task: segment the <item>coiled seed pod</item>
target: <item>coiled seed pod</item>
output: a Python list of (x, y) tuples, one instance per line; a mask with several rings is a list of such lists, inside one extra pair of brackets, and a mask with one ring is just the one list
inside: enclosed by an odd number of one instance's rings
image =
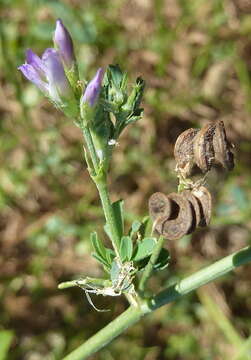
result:
[(170, 240), (174, 240), (179, 239), (185, 235), (192, 233), (199, 226), (203, 227), (208, 225), (211, 219), (212, 205), (212, 201), (210, 193), (205, 186), (201, 186), (192, 190), (184, 190), (181, 194), (173, 193), (168, 195), (158, 192), (152, 195), (149, 200), (149, 212), (154, 222), (154, 229), (160, 234)]
[(165, 220), (160, 219), (156, 226), (156, 230), (162, 234), (165, 237), (170, 240), (174, 240), (179, 239), (185, 235), (189, 233), (192, 225), (193, 219), (192, 207), (189, 201), (181, 195), (176, 193), (172, 193), (167, 196), (172, 201), (173, 210), (170, 218)]
[(201, 221), (201, 215), (202, 217), (201, 210), (201, 205), (199, 199), (194, 196), (192, 192), (189, 190), (185, 190), (180, 194), (183, 196), (189, 201), (191, 205), (193, 218), (192, 223), (192, 225), (188, 232), (189, 234), (195, 231), (196, 227), (198, 227)]
[(198, 225), (198, 226), (202, 227), (210, 225), (209, 224), (211, 219), (212, 209), (212, 200), (211, 195), (207, 188), (203, 186), (198, 187), (200, 188), (194, 189), (192, 190), (192, 194), (199, 200), (200, 212), (200, 221)]
[(158, 233), (171, 240), (179, 239), (180, 238), (189, 232), (192, 227), (194, 219), (194, 212), (192, 208), (192, 204), (184, 197), (180, 194), (172, 193), (167, 196), (161, 193), (155, 193), (150, 197), (149, 202), (149, 210), (150, 214), (155, 222), (154, 223), (155, 229)]
[(181, 174), (185, 177), (189, 176), (191, 173), (192, 169), (194, 165), (194, 158), (193, 141), (199, 130), (197, 129), (190, 128), (180, 134), (176, 141), (174, 149), (174, 156), (177, 163), (177, 168)]
[(152, 195), (151, 196), (149, 200), (149, 213), (153, 220), (164, 217), (165, 218), (169, 218), (171, 214), (171, 202), (165, 193), (157, 192)]
[(217, 162), (221, 164), (224, 168), (230, 171), (234, 168), (234, 156), (231, 150), (233, 146), (231, 145), (227, 139), (226, 133), (223, 121), (217, 121), (216, 125), (215, 132), (213, 139), (213, 144), (215, 156), (215, 162)]
[(174, 156), (177, 163), (176, 170), (181, 174), (183, 178), (188, 178), (192, 173), (195, 164), (204, 173), (210, 172), (211, 167), (217, 163), (222, 165), (226, 170), (232, 170), (234, 166), (234, 156), (231, 150), (234, 147), (228, 142), (223, 121), (220, 120), (214, 123), (210, 123), (206, 125), (200, 130), (191, 128), (181, 133), (177, 139), (174, 149)]
[(204, 173), (208, 172), (211, 168), (213, 164), (214, 160), (214, 154), (213, 139), (215, 131), (216, 125), (211, 123), (205, 126), (198, 132), (193, 141), (193, 145), (194, 157), (196, 164), (201, 170)]

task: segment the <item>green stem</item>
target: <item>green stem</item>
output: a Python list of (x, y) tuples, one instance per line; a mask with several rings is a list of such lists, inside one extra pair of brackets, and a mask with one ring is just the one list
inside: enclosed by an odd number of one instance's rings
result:
[(105, 327), (68, 355), (62, 360), (83, 360), (96, 352), (110, 342), (124, 331), (130, 326), (134, 324), (140, 320), (140, 318), (164, 305), (169, 303), (206, 284), (220, 277), (241, 265), (243, 265), (251, 261), (251, 247), (246, 247), (236, 252), (193, 274), (164, 290), (160, 293), (147, 301), (142, 302), (138, 307), (130, 307), (123, 313)]
[(119, 335), (131, 325), (139, 321), (143, 314), (141, 311), (141, 308), (130, 306), (129, 308), (95, 335), (88, 340), (83, 344), (63, 359), (64, 360), (83, 360), (88, 358), (88, 357), (96, 352)]
[(82, 286), (91, 285), (103, 287), (107, 287), (112, 285), (110, 280), (97, 278), (85, 277), (87, 278), (81, 279), (77, 279), (70, 281), (63, 282), (58, 285), (59, 290), (60, 289), (64, 289), (77, 286)]
[(107, 224), (109, 224), (109, 228), (111, 233), (111, 239), (114, 250), (117, 258), (120, 259), (119, 249), (120, 237), (118, 228), (116, 220), (114, 213), (109, 196), (106, 180), (101, 179), (95, 182), (98, 190), (102, 205), (105, 217)]
[(98, 190), (102, 205), (106, 221), (109, 226), (111, 234), (111, 239), (114, 250), (117, 258), (120, 260), (119, 250), (120, 236), (115, 216), (109, 196), (109, 192), (108, 191), (106, 174), (103, 170), (97, 155), (90, 130), (88, 126), (82, 127), (83, 133), (92, 162), (95, 173), (95, 175), (90, 174), (95, 183)]
[(139, 285), (139, 291), (142, 292), (144, 291), (146, 284), (152, 273), (153, 269), (154, 266), (158, 258), (164, 243), (165, 239), (163, 236), (160, 236), (155, 246), (149, 261), (142, 275)]
[(92, 160), (93, 166), (95, 171), (95, 175), (97, 175), (99, 170), (99, 160), (94, 146), (90, 130), (88, 126), (83, 126), (82, 129), (83, 133), (87, 146), (90, 155)]

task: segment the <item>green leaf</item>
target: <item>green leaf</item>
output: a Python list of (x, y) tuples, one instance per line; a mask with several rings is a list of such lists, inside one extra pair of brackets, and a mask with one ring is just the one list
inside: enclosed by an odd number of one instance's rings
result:
[(130, 230), (130, 234), (131, 236), (139, 231), (141, 226), (142, 226), (142, 223), (140, 221), (136, 220), (134, 221), (133, 222)]
[(147, 237), (137, 244), (137, 247), (134, 255), (133, 258), (134, 261), (139, 261), (151, 255), (157, 241), (156, 238), (152, 237)]
[(111, 239), (112, 239), (112, 237), (110, 229), (109, 224), (106, 223), (103, 228), (104, 228), (104, 230), (107, 236)]
[(124, 76), (119, 66), (120, 65), (109, 65), (107, 71), (107, 75), (108, 77), (116, 88), (119, 89), (120, 89)]
[(111, 265), (115, 257), (115, 254), (113, 250), (108, 248), (106, 248), (106, 258), (109, 264), (110, 265)]
[(123, 77), (121, 81), (120, 87), (122, 91), (125, 91), (127, 86), (128, 81), (128, 77), (126, 73), (125, 74), (124, 72)]
[(130, 229), (129, 234), (132, 237), (135, 233), (139, 233), (141, 239), (142, 238), (146, 237), (146, 234), (150, 234), (151, 232), (151, 227), (152, 227), (149, 216), (147, 216), (143, 218), (142, 221), (135, 220), (132, 224)]
[(0, 332), (0, 360), (7, 360), (7, 357), (12, 340), (14, 335), (12, 331), (7, 330), (3, 330), (1, 331)]
[[(165, 249), (163, 247), (156, 262), (153, 267), (154, 270), (162, 270), (166, 268), (169, 265), (170, 261), (170, 255), (168, 251), (168, 250)], [(147, 257), (137, 262), (137, 266), (138, 270), (142, 271), (147, 265), (150, 259), (150, 256)]]
[(105, 259), (106, 259), (106, 250), (103, 244), (99, 238), (96, 232), (92, 232), (90, 235), (90, 239), (93, 247), (96, 253), (101, 257)]
[(128, 110), (128, 114), (131, 118), (131, 114), (133, 114), (133, 116), (140, 116), (140, 115), (143, 110), (144, 109), (139, 108), (142, 98), (144, 90), (145, 84), (144, 80), (140, 77), (136, 79), (136, 83), (133, 88), (129, 96), (128, 97), (126, 104), (123, 105), (122, 109), (127, 112)]
[(115, 257), (113, 250), (106, 248), (98, 237), (96, 232), (92, 232), (90, 236), (93, 247), (95, 251), (92, 255), (97, 260), (104, 266), (106, 270), (109, 270), (114, 257)]
[(149, 216), (145, 216), (142, 221), (142, 225), (140, 229), (140, 233), (142, 237), (142, 238), (147, 237), (148, 234), (151, 234), (152, 230), (152, 224), (150, 220), (150, 217)]
[(116, 285), (116, 283), (118, 279), (120, 272), (120, 268), (117, 263), (115, 259), (112, 263), (110, 274), (111, 280), (113, 285)]
[(122, 261), (129, 260), (127, 261), (131, 260), (133, 252), (133, 248), (132, 239), (128, 236), (123, 236), (121, 240), (120, 247), (120, 253), (122, 260)]
[(108, 264), (107, 260), (101, 257), (96, 253), (92, 253), (92, 256), (99, 262), (107, 268), (110, 268), (110, 264)]

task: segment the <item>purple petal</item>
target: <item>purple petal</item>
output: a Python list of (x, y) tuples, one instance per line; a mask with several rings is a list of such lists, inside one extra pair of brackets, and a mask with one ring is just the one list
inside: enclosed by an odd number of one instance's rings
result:
[(54, 35), (54, 41), (55, 45), (58, 50), (60, 55), (63, 60), (65, 66), (66, 65), (70, 69), (73, 65), (75, 61), (75, 57), (74, 52), (72, 39), (68, 31), (61, 20), (59, 18), (56, 22), (56, 27)]
[(39, 89), (47, 95), (48, 95), (48, 86), (41, 78), (39, 73), (38, 72), (32, 65), (28, 64), (24, 64), (19, 67), (18, 68), (28, 80), (35, 84)]
[(67, 97), (71, 94), (71, 90), (67, 79), (61, 62), (58, 53), (55, 49), (49, 48), (45, 50), (45, 51), (42, 57), (42, 60), (46, 68), (46, 75), (49, 85), (49, 91), (50, 95), (54, 101), (59, 102), (61, 97)]
[(81, 100), (83, 104), (88, 102), (90, 106), (94, 106), (94, 105), (98, 98), (102, 83), (104, 72), (105, 71), (101, 68), (99, 68), (96, 73), (96, 74), (92, 80), (89, 83), (86, 88)]
[(38, 71), (41, 76), (45, 76), (45, 67), (42, 61), (38, 55), (34, 53), (31, 49), (27, 49), (26, 52), (26, 62), (31, 65), (34, 69)]

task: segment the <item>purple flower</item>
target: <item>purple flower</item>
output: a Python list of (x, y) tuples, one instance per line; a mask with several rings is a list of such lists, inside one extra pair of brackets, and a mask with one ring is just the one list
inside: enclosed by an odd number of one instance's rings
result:
[(46, 68), (42, 61), (39, 57), (39, 56), (34, 53), (31, 49), (27, 49), (26, 54), (26, 60), (28, 64), (29, 64), (42, 76), (45, 74)]
[(42, 56), (42, 60), (46, 68), (46, 77), (49, 84), (49, 96), (57, 102), (60, 102), (60, 98), (65, 99), (71, 97), (72, 93), (69, 83), (67, 79), (61, 62), (58, 53), (55, 49), (49, 48), (45, 50)]
[(100, 91), (102, 83), (104, 72), (105, 71), (101, 68), (99, 68), (96, 73), (96, 74), (93, 79), (89, 82), (81, 99), (81, 104), (86, 103), (87, 103), (91, 106), (94, 106), (98, 98)]
[(56, 27), (54, 35), (54, 43), (59, 52), (59, 54), (66, 68), (71, 69), (73, 66), (75, 62), (75, 58), (72, 39), (68, 31), (61, 20), (59, 18), (56, 22)]
[(57, 51), (54, 49), (47, 48), (41, 58), (37, 55), (29, 48), (26, 52), (26, 63), (22, 65), (18, 68), (23, 74), (26, 78), (32, 82), (47, 96), (51, 98), (51, 100), (61, 106), (63, 100), (72, 97), (72, 92)]

